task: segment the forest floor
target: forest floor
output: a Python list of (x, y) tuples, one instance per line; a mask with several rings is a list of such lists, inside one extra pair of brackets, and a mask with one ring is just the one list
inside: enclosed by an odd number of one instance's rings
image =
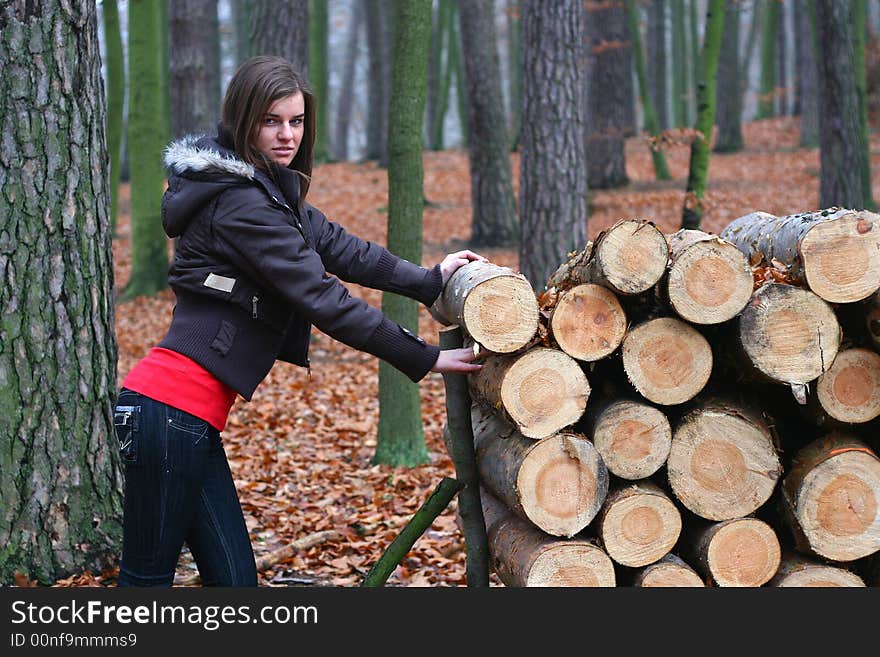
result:
[[(312, 372), (278, 362), (248, 404), (240, 397), (232, 409), (223, 439), (257, 558), (317, 531), (336, 530), (341, 537), (305, 550), (259, 574), (261, 586), (356, 586), (443, 477), (455, 474), (440, 435), (446, 417), (442, 375), (431, 373), (420, 384), (425, 436), (431, 462), (409, 469), (370, 464), (376, 444), (378, 360), (340, 344), (315, 330), (310, 351)], [(798, 118), (788, 117), (744, 124), (745, 149), (737, 154), (711, 155), (703, 229), (717, 233), (733, 219), (757, 209), (779, 215), (817, 209), (819, 197), (819, 150), (798, 148)], [(622, 217), (653, 220), (665, 233), (679, 229), (690, 150), (683, 142), (665, 149), (672, 181), (655, 182), (647, 141), (634, 137), (626, 145), (628, 187), (590, 193), (588, 231), (590, 239)], [(315, 170), (309, 201), (361, 238), (386, 243), (387, 173), (371, 162), (321, 164)], [(425, 153), (425, 194), (431, 204), (424, 212), (424, 266), (434, 266), (446, 253), (468, 245), (471, 216), (468, 159), (464, 150)], [(387, 582), (389, 586), (465, 586), (464, 543), (455, 521), (455, 500), (418, 541)], [(116, 305), (119, 381), (163, 336), (170, 322), (174, 294), (167, 290), (154, 297), (137, 299)], [(118, 235), (113, 244), (116, 290), (124, 287), (130, 270), (130, 235), (127, 188), (121, 193)], [(113, 585), (116, 572), (99, 576), (83, 574), (58, 583), (65, 585)], [(518, 268), (516, 249), (488, 249), (480, 251), (494, 263)], [(420, 308), (420, 335), (437, 344), (439, 324)], [(197, 572), (186, 549), (178, 567), (176, 582)], [(381, 304), (380, 292), (349, 285), (352, 293), (377, 306)], [(871, 141), (875, 190), (879, 181), (880, 142)], [(511, 155), (515, 192), (518, 188), (519, 155)]]

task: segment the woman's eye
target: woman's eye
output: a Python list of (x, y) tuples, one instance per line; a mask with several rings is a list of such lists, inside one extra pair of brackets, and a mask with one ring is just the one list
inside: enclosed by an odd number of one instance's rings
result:
[(297, 126), (302, 125), (303, 121), (303, 119), (296, 118), (298, 119), (292, 119), (291, 123), (293, 126)]
[(267, 117), (266, 119), (265, 117), (264, 123), (267, 125), (272, 125), (275, 123), (275, 119), (273, 118)]

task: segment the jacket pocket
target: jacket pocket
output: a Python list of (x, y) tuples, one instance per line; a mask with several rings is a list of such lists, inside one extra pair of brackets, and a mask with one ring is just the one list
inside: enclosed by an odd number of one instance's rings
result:
[(114, 425), (120, 453), (123, 462), (128, 465), (133, 465), (137, 463), (138, 455), (138, 440), (140, 425), (141, 406), (116, 405), (114, 412)]
[(228, 353), (232, 346), (237, 331), (237, 327), (226, 320), (221, 320), (221, 324), (217, 334), (211, 344), (211, 348), (224, 356)]

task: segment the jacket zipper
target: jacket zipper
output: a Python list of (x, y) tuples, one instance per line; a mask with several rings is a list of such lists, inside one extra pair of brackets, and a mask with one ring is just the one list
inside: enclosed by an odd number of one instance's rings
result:
[(259, 298), (256, 294), (252, 298), (252, 313), (253, 319), (258, 319), (258, 304)]

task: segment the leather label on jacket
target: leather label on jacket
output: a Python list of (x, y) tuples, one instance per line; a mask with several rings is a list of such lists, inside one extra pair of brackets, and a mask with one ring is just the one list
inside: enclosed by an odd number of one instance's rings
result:
[(236, 279), (218, 275), (211, 272), (204, 281), (203, 285), (207, 287), (228, 293), (231, 293), (236, 282)]

